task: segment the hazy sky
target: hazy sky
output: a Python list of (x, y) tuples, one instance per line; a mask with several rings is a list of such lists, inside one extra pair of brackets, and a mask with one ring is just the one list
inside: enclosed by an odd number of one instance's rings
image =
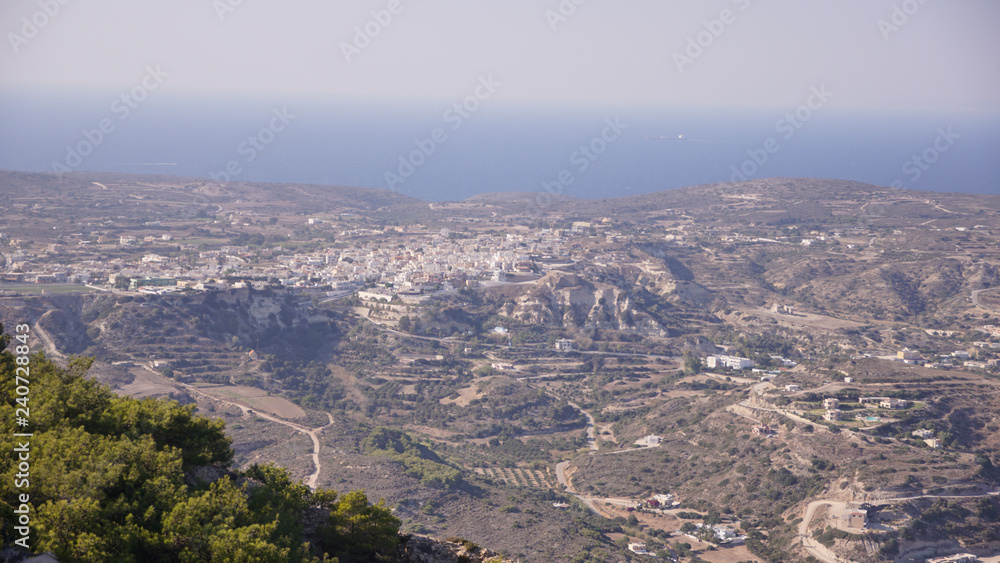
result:
[(149, 66), (166, 74), (160, 87), (174, 94), (219, 94), (242, 96), (455, 100), (470, 94), (481, 78), (492, 76), (504, 101), (661, 106), (695, 105), (784, 107), (801, 102), (812, 86), (824, 85), (836, 92), (841, 109), (965, 109), (1000, 110), (1000, 1), (978, 0), (280, 0), (3, 0), (0, 9), (4, 44), (0, 50), (0, 87), (9, 92), (31, 87), (59, 93), (118, 93), (140, 85)]

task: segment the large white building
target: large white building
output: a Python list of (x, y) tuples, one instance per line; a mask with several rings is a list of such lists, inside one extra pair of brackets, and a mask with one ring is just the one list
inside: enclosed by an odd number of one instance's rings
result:
[(747, 358), (731, 356), (709, 356), (706, 361), (707, 368), (713, 369), (723, 367), (730, 369), (747, 369), (752, 367), (755, 365), (753, 361)]

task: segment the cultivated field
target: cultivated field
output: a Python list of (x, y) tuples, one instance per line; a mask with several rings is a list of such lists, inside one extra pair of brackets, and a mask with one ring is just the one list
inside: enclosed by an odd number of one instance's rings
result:
[(251, 408), (255, 409), (287, 419), (294, 419), (306, 417), (306, 412), (286, 399), (267, 395), (266, 391), (260, 389), (242, 386), (212, 385), (200, 385), (196, 387), (207, 395), (217, 398), (243, 404)]

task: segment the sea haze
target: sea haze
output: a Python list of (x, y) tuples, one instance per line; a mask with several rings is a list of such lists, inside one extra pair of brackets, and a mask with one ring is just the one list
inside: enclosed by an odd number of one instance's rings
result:
[[(923, 190), (980, 193), (1000, 193), (1000, 118), (974, 113), (928, 114), (864, 114), (839, 112), (832, 102), (794, 122), (784, 119), (795, 107), (770, 111), (658, 110), (619, 108), (510, 107), (486, 99), (473, 111), (451, 112), (447, 103), (418, 106), (390, 106), (358, 103), (261, 101), (241, 102), (225, 99), (167, 99), (154, 94), (128, 111), (112, 97), (66, 99), (58, 96), (0, 96), (0, 115), (5, 125), (0, 137), (0, 168), (29, 171), (53, 171), (55, 162), (64, 169), (166, 174), (245, 181), (292, 182), (388, 188), (425, 200), (458, 200), (487, 192), (549, 190), (584, 198), (612, 197), (715, 182), (768, 177), (826, 177)], [(246, 140), (259, 135), (258, 151)], [(598, 154), (584, 155), (580, 147), (592, 147)], [(110, 132), (97, 134), (102, 121)], [(922, 156), (928, 162), (911, 162), (913, 156)]]

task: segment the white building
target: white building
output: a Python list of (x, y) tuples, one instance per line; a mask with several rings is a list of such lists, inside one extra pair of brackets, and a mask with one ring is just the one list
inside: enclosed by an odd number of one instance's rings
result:
[(556, 351), (562, 351), (567, 352), (575, 350), (575, 346), (573, 340), (563, 338), (556, 341), (554, 346)]
[(755, 365), (753, 361), (746, 358), (731, 356), (709, 356), (706, 360), (707, 368), (714, 369), (722, 367), (729, 369), (746, 369), (751, 368)]
[(648, 551), (645, 544), (636, 542), (636, 543), (628, 543), (628, 549), (633, 552), (637, 554), (646, 555), (654, 555)]
[(880, 401), (879, 406), (884, 409), (904, 409), (909, 406), (909, 402), (905, 400), (889, 398)]
[(777, 361), (781, 363), (782, 367), (794, 367), (798, 364), (794, 361), (778, 355), (771, 355), (770, 358)]
[(644, 437), (639, 439), (634, 442), (637, 446), (644, 447), (656, 447), (660, 446), (662, 439), (659, 435), (648, 435)]
[(650, 500), (654, 500), (658, 502), (662, 506), (669, 506), (673, 502), (673, 498), (672, 494), (656, 494), (652, 496)]
[[(728, 543), (734, 540), (741, 539), (745, 540), (745, 536), (739, 536), (734, 529), (722, 526), (709, 526), (709, 528), (720, 541), (722, 543)], [(696, 527), (700, 530), (704, 528), (705, 524), (696, 524)]]

